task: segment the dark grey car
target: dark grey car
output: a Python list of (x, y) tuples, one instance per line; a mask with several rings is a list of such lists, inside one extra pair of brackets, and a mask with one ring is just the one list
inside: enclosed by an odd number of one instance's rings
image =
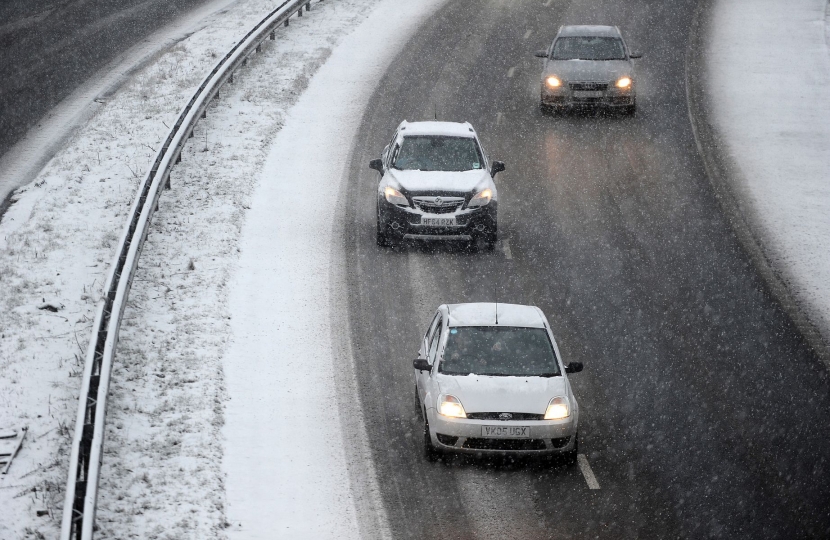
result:
[(543, 111), (583, 106), (591, 106), (618, 109), (630, 114), (636, 111), (636, 79), (631, 58), (641, 58), (640, 53), (631, 53), (616, 26), (597, 26), (576, 25), (561, 27), (549, 49), (536, 52), (536, 56), (546, 59), (542, 76), (540, 105)]

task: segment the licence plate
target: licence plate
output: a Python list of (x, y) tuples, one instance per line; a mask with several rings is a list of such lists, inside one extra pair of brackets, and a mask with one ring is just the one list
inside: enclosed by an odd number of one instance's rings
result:
[(530, 438), (530, 428), (527, 426), (482, 426), (481, 431), (482, 433), (482, 437), (493, 438)]
[(576, 98), (599, 98), (603, 97), (603, 91), (574, 91), (572, 95)]
[(444, 217), (438, 218), (422, 217), (421, 222), (422, 225), (433, 226), (456, 226), (456, 221), (454, 217)]

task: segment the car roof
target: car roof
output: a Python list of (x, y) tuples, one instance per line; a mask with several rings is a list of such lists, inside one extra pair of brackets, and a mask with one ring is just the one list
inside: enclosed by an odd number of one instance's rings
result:
[(399, 125), (399, 136), (418, 136), (433, 135), (474, 138), (476, 136), (475, 131), (471, 125), (467, 122), (462, 123), (442, 121), (431, 121), (409, 122), (405, 120)]
[(557, 37), (570, 36), (610, 37), (621, 37), (619, 29), (615, 26), (591, 25), (571, 25), (560, 27)]
[(540, 309), (534, 306), (500, 303), (464, 303), (446, 305), (448, 316), (448, 326), (454, 327), (463, 326), (508, 326), (538, 328), (545, 328), (545, 319)]

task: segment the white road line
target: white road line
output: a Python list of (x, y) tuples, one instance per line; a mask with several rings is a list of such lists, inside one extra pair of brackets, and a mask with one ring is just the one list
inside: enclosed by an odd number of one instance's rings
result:
[(579, 467), (588, 485), (589, 489), (596, 490), (600, 489), (600, 486), (591, 468), (586, 456), (583, 454), (578, 454), (577, 458)]
[(508, 260), (512, 260), (512, 254), (509, 243), (509, 240), (503, 240), (501, 243), (501, 247), (506, 259)]
[(551, 5), (552, 1), (553, 0), (546, 0), (546, 2), (542, 5), (545, 7), (549, 7)]
[(508, 71), (507, 76), (508, 78), (512, 78), (515, 72), (515, 67), (511, 67)]
[(524, 39), (527, 39), (532, 35), (533, 31), (534, 30), (527, 30), (525, 34), (524, 35)]
[(503, 113), (502, 112), (498, 112), (497, 115), (496, 123), (497, 127), (501, 122), (503, 117)]

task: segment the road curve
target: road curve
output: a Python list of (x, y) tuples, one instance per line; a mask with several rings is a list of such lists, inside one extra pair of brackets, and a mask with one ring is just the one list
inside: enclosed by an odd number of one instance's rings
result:
[[(397, 538), (511, 538), (652, 537), (793, 538), (830, 536), (830, 484), (825, 480), (830, 462), (830, 400), (827, 373), (768, 295), (720, 210), (697, 151), (687, 111), (684, 60), (696, 1), (617, 0), (454, 0), (423, 26), (381, 80), (358, 133), (343, 208), (347, 237), (350, 328), (364, 413), (390, 522)], [(578, 468), (548, 468), (532, 463), (491, 463), (463, 460), (431, 465), (420, 457), (420, 425), (410, 364), (433, 309), (442, 302), (495, 301), (540, 305), (550, 319), (566, 361), (584, 361), (587, 370), (571, 378), (581, 405), (580, 445), (602, 489), (590, 490)], [(506, 161), (509, 171), (499, 176), (501, 245), (495, 253), (472, 253), (446, 245), (418, 244), (399, 250), (379, 249), (374, 243), (374, 172), (367, 169), (401, 119), (427, 119), (436, 114), (441, 119), (472, 122), (492, 157)], [(531, 53), (547, 45), (560, 24), (618, 24), (632, 47), (646, 53), (638, 63), (640, 110), (635, 119), (588, 115), (542, 116), (537, 106), (540, 63)]]
[(203, 0), (10, 0), (0, 4), (0, 157), (50, 110), (77, 87), (119, 54), (176, 17), (207, 1)]

